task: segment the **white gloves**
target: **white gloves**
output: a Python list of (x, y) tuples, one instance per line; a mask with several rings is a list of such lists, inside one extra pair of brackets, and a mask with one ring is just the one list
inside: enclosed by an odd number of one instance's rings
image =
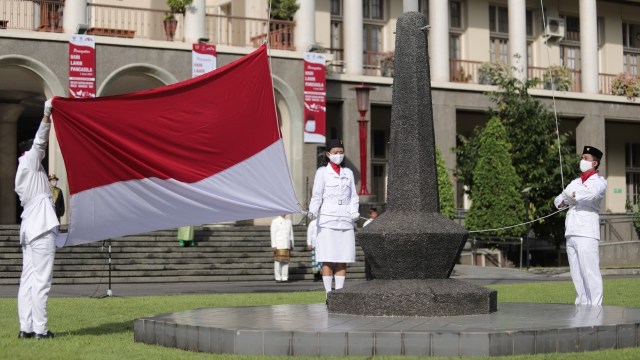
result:
[(357, 221), (359, 218), (359, 213), (352, 213), (351, 215), (351, 219), (355, 221)]
[(308, 211), (308, 216), (310, 220), (313, 220), (317, 218), (317, 215), (313, 213), (309, 212)]
[(577, 200), (566, 190), (562, 193), (563, 201), (564, 203), (569, 206), (573, 206), (577, 205)]
[(52, 110), (52, 103), (51, 99), (50, 99), (46, 101), (44, 107), (44, 116), (51, 116)]

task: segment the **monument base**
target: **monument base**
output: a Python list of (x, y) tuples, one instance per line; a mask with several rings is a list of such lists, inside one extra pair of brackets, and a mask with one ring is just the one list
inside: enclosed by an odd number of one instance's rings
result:
[(374, 316), (416, 316), (427, 317), (487, 314), (497, 311), (497, 292), (492, 290), (459, 280), (451, 279), (419, 279), (397, 280), (381, 280), (375, 279), (328, 293), (327, 306), (329, 313)]

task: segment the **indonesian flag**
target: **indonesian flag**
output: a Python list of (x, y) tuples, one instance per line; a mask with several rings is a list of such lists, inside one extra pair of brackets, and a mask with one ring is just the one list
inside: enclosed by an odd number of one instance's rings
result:
[(132, 234), (182, 226), (265, 217), (301, 211), (293, 187), (276, 116), (273, 91), (266, 46), (228, 65), (201, 76), (168, 86), (124, 95), (85, 99), (53, 98), (53, 122), (66, 167), (71, 197), (70, 224), (67, 236), (58, 238), (58, 246), (69, 246)]

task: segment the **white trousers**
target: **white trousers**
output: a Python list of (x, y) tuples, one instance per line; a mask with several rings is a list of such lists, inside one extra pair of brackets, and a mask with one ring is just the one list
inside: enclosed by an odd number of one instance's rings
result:
[(566, 246), (571, 275), (576, 291), (575, 305), (602, 305), (603, 295), (603, 285), (602, 278), (599, 267), (599, 241), (593, 238), (574, 236), (568, 236)]
[(53, 232), (48, 232), (42, 236), (33, 240), (28, 244), (22, 245), (23, 259), (23, 265), (18, 296), (18, 313), (21, 331), (42, 334), (47, 333), (47, 308), (48, 294), (51, 288), (55, 251), (55, 240), (56, 234)]
[(289, 262), (274, 261), (274, 266), (275, 280), (278, 281), (288, 281), (288, 276)]

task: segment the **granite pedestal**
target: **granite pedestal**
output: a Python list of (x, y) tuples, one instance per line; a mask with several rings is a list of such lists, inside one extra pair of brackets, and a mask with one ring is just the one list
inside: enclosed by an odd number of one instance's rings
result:
[(225, 354), (313, 356), (352, 355), (368, 356), (381, 355), (448, 356), (490, 356), (566, 352), (577, 352), (638, 346), (640, 319), (640, 308), (593, 307), (557, 304), (500, 303), (500, 311), (481, 315), (431, 317), (379, 317), (331, 314), (323, 304), (198, 309), (137, 319), (134, 324), (135, 341), (194, 351)]

